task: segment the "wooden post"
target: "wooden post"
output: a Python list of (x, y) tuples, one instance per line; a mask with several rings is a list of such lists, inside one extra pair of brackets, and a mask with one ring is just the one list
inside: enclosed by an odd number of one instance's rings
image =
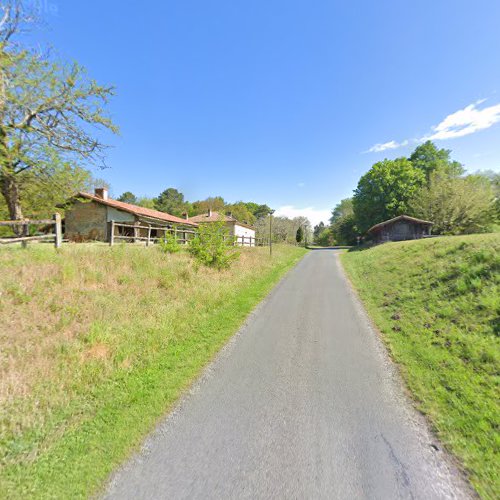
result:
[(151, 231), (151, 226), (149, 223), (148, 228), (147, 235), (146, 246), (148, 246), (150, 245)]
[(137, 239), (140, 235), (140, 229), (136, 226), (141, 223), (138, 221), (137, 220), (134, 224), (133, 233), (133, 238), (134, 236), (133, 243), (136, 243), (137, 241)]
[(110, 227), (109, 242), (110, 246), (113, 246), (114, 244), (115, 223), (112, 219), (110, 222)]
[[(22, 226), (22, 236), (24, 237), (28, 237), (29, 235), (29, 223), (26, 221)], [(22, 248), (27, 248), (28, 244), (28, 242), (29, 241), (25, 240), (21, 242)]]
[(55, 244), (55, 248), (60, 248), (62, 244), (62, 230), (61, 217), (59, 213), (53, 214), (53, 218), (55, 222), (55, 238), (54, 242)]

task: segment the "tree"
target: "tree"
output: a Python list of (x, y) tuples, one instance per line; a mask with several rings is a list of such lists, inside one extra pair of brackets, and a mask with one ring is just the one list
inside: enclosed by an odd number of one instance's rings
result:
[(233, 204), (225, 206), (225, 211), (231, 213), (231, 215), (239, 221), (244, 222), (252, 225), (255, 221), (255, 217), (253, 213), (249, 209), (246, 203), (240, 201)]
[(209, 197), (204, 200), (200, 200), (192, 203), (190, 215), (197, 215), (208, 212), (208, 210), (216, 211), (221, 212), (225, 210), (226, 204), (222, 196), (216, 196), (214, 197)]
[(464, 169), (461, 163), (450, 159), (451, 151), (444, 149), (438, 149), (432, 141), (426, 141), (426, 142), (418, 146), (411, 155), (409, 159), (415, 167), (421, 170), (425, 175), (427, 181), (429, 181), (431, 174), (436, 171), (440, 171), (449, 176), (453, 177), (457, 177), (464, 174)]
[(137, 201), (137, 205), (142, 207), (151, 209), (155, 209), (155, 201), (153, 198), (143, 197), (139, 197)]
[(325, 227), (325, 224), (321, 221), (318, 225), (314, 226), (313, 234), (313, 238), (315, 242), (316, 241), (320, 234), (324, 231)]
[(332, 234), (337, 244), (342, 245), (354, 245), (357, 241), (357, 237), (359, 233), (357, 228), (354, 214), (350, 214), (339, 218), (332, 224), (331, 229)]
[(186, 211), (186, 203), (184, 199), (184, 195), (175, 188), (166, 188), (155, 200), (155, 208), (160, 211), (168, 213), (173, 215), (180, 216)]
[(259, 219), (268, 215), (271, 209), (270, 208), (267, 204), (258, 204), (254, 202), (246, 202), (244, 203), (248, 209), (253, 215), (255, 219), (255, 220)]
[(113, 93), (113, 88), (98, 85), (95, 81), (88, 78), (84, 69), (76, 63), (70, 66), (59, 65), (43, 55), (20, 47), (19, 38), (34, 19), (21, 1), (11, 0), (0, 4), (2, 19), (0, 23), (0, 189), (6, 203), (9, 217), (13, 219), (23, 219), (22, 200), (22, 187), (35, 178), (50, 179), (55, 168), (76, 168), (79, 161), (102, 164), (106, 147), (91, 133), (93, 128), (104, 128), (116, 133), (117, 129), (105, 112), (104, 107)]
[(297, 243), (301, 243), (303, 240), (304, 236), (304, 232), (301, 226), (297, 229), (296, 236), (296, 241)]
[(136, 196), (131, 192), (129, 191), (125, 191), (119, 198), (118, 196), (118, 201), (131, 204), (137, 204), (138, 200)]
[(354, 220), (358, 229), (362, 232), (367, 231), (372, 225), (405, 213), (409, 211), (408, 201), (413, 197), (415, 193), (425, 182), (425, 176), (421, 169), (417, 168), (407, 158), (399, 158), (394, 160), (384, 160), (373, 165), (371, 169), (359, 180), (353, 199)]
[(433, 232), (437, 234), (462, 234), (488, 231), (490, 227), (495, 221), (495, 200), (491, 184), (485, 177), (478, 175), (470, 175), (465, 177), (453, 178), (440, 171), (436, 171), (430, 174), (429, 184), (419, 189), (410, 201), (410, 205), (413, 215), (434, 222)]
[(330, 246), (334, 244), (335, 242), (331, 227), (325, 227), (321, 233), (316, 237), (315, 242), (317, 245), (324, 246)]
[(347, 198), (341, 200), (335, 207), (332, 211), (332, 215), (330, 219), (330, 223), (333, 224), (339, 219), (343, 217), (353, 215), (353, 198)]

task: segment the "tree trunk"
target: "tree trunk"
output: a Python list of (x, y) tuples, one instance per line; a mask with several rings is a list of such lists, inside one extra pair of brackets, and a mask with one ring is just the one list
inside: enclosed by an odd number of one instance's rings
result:
[[(11, 220), (19, 220), (23, 219), (22, 208), (21, 209), (19, 187), (17, 183), (17, 180), (14, 175), (3, 173), (5, 174), (0, 174), (0, 187), (2, 194), (5, 199), (8, 208), (9, 214)], [(14, 227), (14, 232), (17, 234), (21, 227)]]

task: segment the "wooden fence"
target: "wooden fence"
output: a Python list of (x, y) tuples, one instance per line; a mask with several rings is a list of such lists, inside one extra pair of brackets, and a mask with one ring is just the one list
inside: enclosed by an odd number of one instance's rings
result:
[[(197, 235), (197, 231), (192, 229), (176, 228), (161, 226), (138, 224), (122, 223), (114, 221), (110, 221), (109, 226), (109, 243), (112, 247), (116, 241), (123, 241), (135, 243), (139, 242), (143, 242), (148, 246), (162, 240), (168, 240), (173, 238), (181, 244), (186, 244)], [(235, 246), (267, 246), (265, 239), (248, 236), (228, 236), (225, 238), (230, 238)]]
[[(20, 234), (12, 237), (0, 238), (0, 244), (8, 244), (21, 243), (22, 247), (26, 248), (29, 242), (52, 240), (56, 248), (60, 248), (62, 243), (62, 227), (60, 214), (55, 214), (52, 219), (42, 220), (29, 220), (29, 219), (13, 221), (0, 221), (0, 226), (17, 227), (21, 227)], [(52, 234), (42, 234), (30, 236), (30, 227), (34, 226), (54, 226)]]

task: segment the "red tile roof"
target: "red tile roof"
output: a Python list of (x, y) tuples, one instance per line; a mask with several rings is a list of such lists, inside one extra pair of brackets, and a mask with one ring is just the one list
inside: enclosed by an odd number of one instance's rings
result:
[(228, 215), (221, 214), (218, 212), (211, 212), (211, 216), (207, 213), (202, 214), (194, 216), (189, 218), (189, 221), (197, 223), (212, 222), (218, 222), (222, 220), (226, 222), (233, 222), (241, 226), (246, 227), (250, 229), (254, 229), (254, 227), (246, 223), (242, 223), (233, 217)]
[(404, 220), (415, 223), (420, 224), (429, 225), (433, 225), (433, 222), (428, 221), (412, 217), (405, 215), (401, 215), (396, 217), (379, 223), (371, 227), (368, 231), (368, 233), (376, 231), (380, 229), (384, 226), (396, 222), (400, 220)]
[(195, 222), (174, 216), (167, 213), (131, 204), (122, 202), (112, 199), (104, 199), (88, 193), (83, 192), (79, 192), (76, 198), (81, 197), (109, 206), (135, 215), (161, 220), (162, 221), (193, 226), (198, 226)]

